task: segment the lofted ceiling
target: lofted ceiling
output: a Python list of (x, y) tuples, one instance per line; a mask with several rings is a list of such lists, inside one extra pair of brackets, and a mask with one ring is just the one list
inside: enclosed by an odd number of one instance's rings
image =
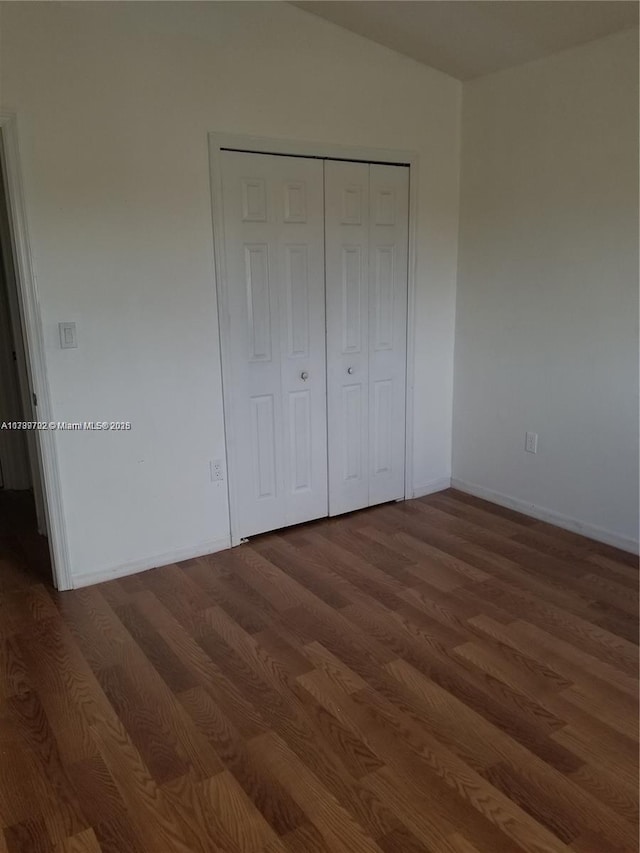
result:
[(629, 28), (638, 27), (638, 3), (633, 0), (468, 0), (379, 0), (372, 2), (366, 0), (332, 0), (328, 2), (312, 0), (308, 2), (294, 2), (293, 5), (459, 79), (468, 80), (495, 71), (520, 64)]

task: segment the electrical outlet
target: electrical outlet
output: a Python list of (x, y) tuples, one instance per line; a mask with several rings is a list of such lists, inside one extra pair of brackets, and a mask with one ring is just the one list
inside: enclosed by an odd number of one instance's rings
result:
[(533, 432), (526, 432), (525, 451), (531, 453), (536, 454), (538, 445), (538, 434)]
[(212, 482), (218, 482), (224, 480), (224, 472), (222, 460), (212, 460), (210, 463), (210, 473)]

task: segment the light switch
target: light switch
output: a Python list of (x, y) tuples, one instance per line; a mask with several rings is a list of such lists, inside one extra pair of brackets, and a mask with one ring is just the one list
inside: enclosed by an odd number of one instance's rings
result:
[(59, 324), (60, 344), (61, 348), (77, 348), (77, 343), (76, 326), (75, 322), (61, 322)]

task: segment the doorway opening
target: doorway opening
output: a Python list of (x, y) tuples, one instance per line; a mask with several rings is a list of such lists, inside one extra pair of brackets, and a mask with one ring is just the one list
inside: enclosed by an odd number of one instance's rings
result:
[[(3, 571), (0, 577), (0, 590), (5, 591), (32, 583), (44, 582), (50, 585), (53, 581), (47, 536), (47, 524), (42, 481), (42, 470), (37, 432), (24, 426), (35, 421), (33, 387), (30, 376), (18, 280), (14, 240), (5, 169), (0, 167), (0, 551), (3, 561)], [(0, 134), (0, 163), (4, 164), (3, 134)]]

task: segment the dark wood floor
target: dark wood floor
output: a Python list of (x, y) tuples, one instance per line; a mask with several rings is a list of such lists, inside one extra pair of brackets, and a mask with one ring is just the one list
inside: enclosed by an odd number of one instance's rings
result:
[(70, 593), (57, 594), (30, 572), (26, 537), (0, 526), (0, 851), (238, 853), (502, 853), (506, 851), (604, 853), (637, 852), (637, 683), (638, 577), (635, 557), (451, 491), (403, 504), (389, 505), (259, 538), (236, 549)]

